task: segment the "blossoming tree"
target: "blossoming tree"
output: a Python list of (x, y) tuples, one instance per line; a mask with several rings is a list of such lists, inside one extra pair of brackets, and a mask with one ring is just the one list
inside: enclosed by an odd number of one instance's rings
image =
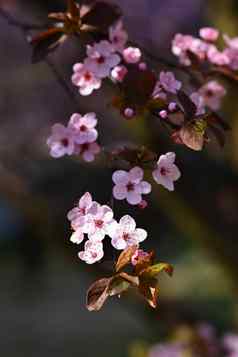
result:
[[(76, 57), (72, 72), (72, 77), (67, 80), (77, 87), (80, 96), (91, 96), (103, 86), (104, 81), (110, 81), (115, 94), (111, 103), (112, 107), (120, 113), (122, 120), (136, 121), (153, 117), (160, 122), (173, 142), (178, 145), (184, 145), (190, 150), (201, 151), (214, 137), (222, 147), (225, 141), (225, 133), (230, 127), (217, 112), (227, 91), (220, 79), (238, 81), (238, 39), (223, 35), (224, 49), (218, 48), (217, 42), (221, 36), (217, 29), (202, 27), (197, 38), (189, 35), (176, 34), (172, 42), (172, 52), (178, 59), (178, 63), (174, 64), (167, 62), (168, 66), (185, 73), (191, 79), (189, 88), (175, 77), (174, 73), (169, 70), (158, 73), (147, 64), (148, 53), (131, 41), (123, 25), (121, 10), (117, 6), (98, 1), (92, 5), (84, 5), (74, 0), (68, 0), (65, 12), (49, 14), (50, 23), (46, 30), (29, 39), (33, 49), (32, 61), (36, 62), (47, 59), (48, 54), (56, 50), (70, 36), (75, 36), (83, 47), (84, 57), (80, 62)], [(118, 200), (124, 200), (135, 208), (146, 209), (147, 205), (146, 197), (152, 192), (152, 181), (170, 191), (174, 191), (176, 183), (181, 177), (181, 173), (176, 164), (176, 152), (163, 153), (153, 152), (148, 148), (131, 145), (109, 149), (100, 145), (100, 134), (97, 127), (99, 119), (96, 113), (72, 113), (66, 126), (59, 123), (53, 125), (47, 143), (50, 155), (57, 160), (64, 156), (76, 155), (89, 164), (102, 154), (116, 168), (112, 175), (112, 187), (110, 192), (114, 205), (94, 200), (93, 193), (85, 192), (68, 214), (72, 232), (70, 239), (72, 243), (80, 245), (78, 256), (81, 261), (87, 264), (102, 262), (104, 255), (104, 243), (107, 238), (118, 253), (114, 266), (114, 275), (96, 281), (89, 289), (87, 295), (87, 308), (91, 311), (99, 310), (109, 296), (120, 295), (130, 288), (136, 289), (154, 309), (157, 305), (158, 289), (158, 276), (163, 270), (171, 276), (173, 269), (170, 264), (156, 261), (154, 251), (146, 252), (141, 246), (149, 238), (146, 227), (137, 228), (137, 224), (132, 216), (125, 214), (121, 217), (116, 216), (115, 205)], [(14, 23), (28, 33), (32, 28), (20, 23)]]

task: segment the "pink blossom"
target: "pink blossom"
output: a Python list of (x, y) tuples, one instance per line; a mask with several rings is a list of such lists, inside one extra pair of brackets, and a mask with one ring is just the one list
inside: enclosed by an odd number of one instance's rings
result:
[(73, 73), (72, 78), (72, 83), (78, 87), (79, 87), (79, 91), (81, 95), (85, 96), (90, 95), (93, 91), (95, 89), (99, 89), (101, 86), (101, 79), (97, 78), (85, 65), (86, 64), (80, 63), (78, 63), (73, 66), (74, 75)]
[(217, 111), (220, 107), (222, 98), (226, 95), (226, 91), (224, 87), (219, 83), (217, 81), (213, 80), (214, 81), (210, 81), (203, 86), (199, 89), (199, 93), (203, 98), (204, 104), (212, 110)]
[(159, 112), (159, 114), (162, 119), (166, 119), (168, 115), (168, 112), (165, 110), (163, 110)]
[(206, 58), (206, 54), (208, 49), (210, 45), (203, 41), (197, 38), (188, 35), (176, 34), (172, 42), (172, 50), (173, 54), (179, 57), (180, 63), (186, 66), (192, 65), (191, 64), (191, 60), (189, 59), (188, 52), (189, 51), (193, 53), (202, 61)]
[(150, 255), (146, 252), (145, 252), (141, 249), (137, 249), (135, 253), (133, 255), (131, 259), (131, 264), (135, 266), (141, 258), (142, 259), (147, 257)]
[(166, 72), (162, 71), (161, 73), (160, 71), (160, 83), (162, 87), (166, 92), (170, 92), (171, 93), (176, 94), (179, 89), (181, 88), (182, 84), (181, 82), (176, 80), (174, 74), (171, 72)]
[(217, 29), (209, 27), (205, 27), (200, 29), (199, 34), (202, 39), (206, 41), (213, 42), (217, 40), (219, 36), (219, 31)]
[(147, 69), (147, 64), (145, 62), (141, 62), (141, 64), (140, 62), (138, 66), (139, 68), (139, 69), (144, 71), (145, 70)]
[(235, 71), (238, 70), (238, 48), (234, 48), (232, 47), (224, 50), (224, 53), (227, 57), (229, 61), (228, 65), (231, 69)]
[(128, 63), (132, 63), (134, 64), (139, 62), (141, 58), (142, 54), (139, 48), (133, 47), (129, 47), (123, 50), (123, 56), (124, 60)]
[(171, 112), (175, 111), (177, 108), (177, 103), (173, 102), (170, 102), (168, 106), (168, 110)]
[(234, 357), (238, 356), (238, 335), (232, 334), (228, 334), (224, 336), (223, 340), (223, 344), (226, 350), (229, 354), (225, 356), (230, 357)]
[(76, 113), (71, 116), (69, 123), (69, 127), (73, 130), (75, 137), (75, 142), (78, 144), (92, 143), (92, 142), (96, 141), (97, 137), (98, 137), (98, 133), (95, 127), (97, 125), (97, 121), (96, 114), (94, 113), (88, 113), (83, 116), (81, 116), (81, 114)]
[(74, 142), (74, 138), (72, 130), (66, 127), (61, 124), (56, 124), (52, 126), (52, 134), (49, 138), (48, 137), (47, 144), (50, 148), (50, 155), (55, 158), (59, 158), (65, 155), (72, 155), (74, 152), (75, 147)]
[(177, 166), (174, 164), (176, 155), (172, 152), (170, 152), (164, 155), (161, 155), (157, 163), (157, 165), (155, 169), (152, 173), (154, 180), (159, 184), (160, 184), (166, 188), (170, 191), (174, 191), (174, 181), (178, 180), (180, 178), (181, 174)]
[(103, 244), (100, 242), (96, 242), (88, 241), (85, 243), (84, 250), (85, 251), (81, 251), (78, 253), (78, 257), (82, 260), (86, 262), (88, 264), (93, 264), (98, 261), (102, 259), (104, 255), (103, 248)]
[[(91, 207), (93, 202), (91, 194), (87, 191), (80, 199), (78, 203), (78, 205), (68, 212), (67, 217), (68, 219), (71, 223), (71, 227), (76, 231), (80, 228), (82, 228), (87, 219), (88, 211), (90, 207)], [(80, 236), (80, 232), (77, 233), (75, 237), (73, 238), (78, 239), (77, 237)]]
[(88, 57), (85, 61), (85, 65), (88, 70), (92, 72), (97, 78), (105, 78), (109, 76), (112, 68), (118, 65), (120, 61), (120, 57), (116, 54), (114, 49), (112, 45), (107, 41), (103, 40), (98, 43), (94, 44), (93, 46), (89, 45), (87, 47), (87, 53)]
[(124, 30), (122, 21), (118, 21), (115, 25), (110, 27), (109, 32), (109, 36), (110, 42), (111, 42), (114, 49), (119, 52), (122, 52), (126, 44), (128, 39), (128, 35), (126, 31)]
[(232, 38), (231, 38), (227, 35), (225, 34), (223, 37), (225, 42), (227, 46), (234, 49), (238, 49), (238, 37)]
[(135, 116), (135, 112), (131, 107), (130, 109), (129, 107), (125, 109), (124, 112), (124, 116), (128, 119), (130, 119), (134, 117)]
[(73, 232), (70, 238), (70, 240), (72, 243), (79, 244), (84, 240), (84, 235), (82, 231), (80, 230), (82, 229), (78, 229), (74, 232)]
[(111, 225), (115, 224), (115, 220), (113, 218), (113, 212), (111, 208), (109, 206), (105, 205), (101, 205), (96, 202), (94, 202), (88, 211), (88, 218), (83, 227), (83, 232), (87, 234), (90, 241), (102, 241), (110, 228)]
[(111, 242), (113, 247), (119, 250), (123, 250), (132, 245), (134, 245), (138, 244), (143, 241), (147, 238), (147, 232), (143, 229), (136, 228), (136, 223), (134, 219), (130, 216), (129, 215), (125, 215), (120, 219), (119, 223), (116, 224), (111, 227), (113, 228), (109, 231), (109, 235), (112, 239)]
[(95, 157), (95, 155), (99, 154), (101, 150), (100, 146), (95, 142), (92, 143), (78, 144), (75, 149), (75, 154), (78, 154), (82, 156), (83, 160), (87, 162), (91, 162), (94, 161)]
[(203, 98), (201, 94), (197, 92), (195, 92), (190, 95), (190, 97), (191, 101), (196, 105), (197, 109), (196, 116), (202, 115), (205, 114), (205, 104)]
[(145, 200), (143, 200), (138, 204), (138, 208), (142, 210), (146, 208), (148, 206), (148, 202)]
[(209, 61), (213, 64), (218, 66), (222, 66), (229, 65), (230, 61), (228, 54), (224, 51), (222, 52), (218, 50), (216, 46), (212, 45), (210, 45), (207, 52), (207, 57)]
[(143, 181), (144, 171), (139, 167), (133, 167), (129, 172), (121, 170), (118, 170), (113, 173), (112, 179), (115, 184), (113, 188), (113, 195), (116, 199), (121, 200), (126, 199), (128, 203), (132, 205), (136, 205), (140, 203), (142, 199), (142, 194), (149, 194), (151, 191), (151, 186), (147, 181)]
[(126, 67), (122, 65), (118, 66), (117, 66), (112, 69), (111, 74), (112, 79), (117, 80), (115, 81), (121, 82), (125, 79), (124, 78), (128, 71)]

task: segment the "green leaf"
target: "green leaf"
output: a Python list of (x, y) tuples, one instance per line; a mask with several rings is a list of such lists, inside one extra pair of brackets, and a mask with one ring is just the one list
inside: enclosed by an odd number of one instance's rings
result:
[(127, 290), (131, 285), (131, 284), (120, 276), (115, 276), (111, 282), (109, 288), (109, 294), (110, 296), (119, 295)]
[(172, 276), (173, 272), (173, 266), (167, 263), (159, 263), (154, 265), (153, 265), (149, 267), (145, 270), (143, 272), (143, 276), (145, 277), (149, 277), (153, 278), (155, 277), (163, 271), (165, 271), (168, 275)]

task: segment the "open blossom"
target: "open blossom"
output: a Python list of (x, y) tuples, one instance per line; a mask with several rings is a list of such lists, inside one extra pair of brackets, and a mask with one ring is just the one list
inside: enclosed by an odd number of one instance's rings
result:
[(197, 116), (205, 114), (205, 105), (203, 97), (200, 93), (196, 92), (195, 92), (190, 95), (190, 97), (191, 101), (195, 104), (197, 108), (196, 115)]
[(48, 138), (47, 143), (47, 144), (50, 148), (50, 155), (55, 158), (59, 158), (65, 155), (72, 155), (74, 152), (75, 146), (74, 141), (74, 137), (73, 133), (71, 129), (61, 124), (54, 124), (52, 128), (52, 135)]
[(103, 246), (104, 245), (100, 242), (94, 242), (88, 241), (85, 243), (84, 250), (85, 251), (81, 251), (78, 253), (78, 257), (82, 260), (86, 262), (88, 264), (93, 264), (102, 259), (104, 255)]
[(93, 46), (89, 45), (87, 47), (87, 53), (88, 57), (85, 61), (85, 66), (98, 78), (105, 78), (109, 76), (110, 74), (111, 69), (116, 66), (120, 63), (120, 59), (119, 55), (116, 54), (112, 44), (105, 40), (103, 40), (98, 43), (95, 43)]
[(231, 48), (238, 49), (238, 37), (232, 38), (231, 38), (227, 35), (225, 34), (223, 37), (225, 42), (227, 46)]
[(80, 228), (82, 228), (87, 218), (88, 211), (90, 207), (91, 207), (93, 202), (91, 194), (87, 191), (80, 199), (78, 203), (78, 205), (68, 212), (67, 217), (70, 222), (71, 222), (71, 226), (75, 231), (79, 229)]
[(179, 57), (180, 63), (186, 66), (192, 65), (191, 64), (191, 60), (190, 60), (188, 55), (188, 51), (191, 52), (196, 55), (198, 59), (203, 60), (207, 57), (206, 56), (208, 49), (210, 45), (202, 40), (189, 35), (176, 34), (172, 42), (172, 51), (175, 56)]
[(139, 48), (133, 47), (129, 47), (123, 50), (123, 56), (124, 60), (128, 63), (130, 63), (134, 64), (139, 62), (141, 58), (142, 54)]
[(203, 98), (204, 104), (212, 110), (217, 111), (220, 107), (222, 98), (226, 95), (226, 91), (224, 87), (219, 83), (217, 81), (213, 80), (214, 81), (210, 81), (203, 86), (199, 89), (199, 93)]
[(126, 31), (124, 30), (122, 21), (118, 21), (117, 23), (109, 28), (109, 36), (110, 42), (111, 42), (114, 49), (119, 52), (122, 52), (126, 44), (128, 39), (128, 35)]
[(225, 356), (228, 357), (234, 357), (238, 356), (238, 335), (232, 334), (228, 334), (224, 336), (223, 340), (223, 344), (225, 349), (227, 353)]
[(111, 70), (111, 75), (112, 79), (117, 80), (115, 81), (121, 82), (125, 79), (124, 78), (128, 71), (126, 67), (122, 65), (114, 67), (112, 71)]
[(199, 34), (202, 39), (206, 41), (213, 42), (217, 40), (219, 36), (219, 31), (217, 29), (209, 27), (205, 27), (200, 29)]
[(172, 152), (170, 152), (164, 155), (161, 155), (157, 163), (157, 165), (155, 169), (152, 173), (154, 180), (159, 184), (160, 184), (170, 191), (174, 191), (174, 181), (178, 180), (180, 178), (181, 174), (177, 166), (174, 164), (176, 155)]
[(229, 65), (230, 61), (230, 60), (226, 52), (224, 51), (219, 51), (216, 46), (212, 45), (210, 45), (207, 52), (207, 57), (209, 61), (213, 64), (220, 66), (222, 66)]
[(228, 65), (231, 69), (235, 71), (238, 70), (238, 48), (235, 48), (231, 47), (224, 50), (224, 53), (227, 57), (229, 61)]
[(75, 154), (81, 155), (84, 161), (89, 162), (95, 161), (94, 160), (96, 155), (100, 153), (101, 149), (98, 143), (96, 142), (92, 142), (94, 143), (77, 144), (75, 148)]
[(74, 72), (72, 76), (72, 82), (75, 86), (79, 87), (79, 91), (81, 95), (85, 96), (89, 95), (94, 91), (92, 90), (99, 89), (101, 86), (101, 79), (97, 78), (93, 73), (93, 72), (89, 70), (85, 64), (81, 63), (78, 63), (73, 66), (73, 70)]
[(71, 116), (69, 123), (69, 127), (73, 130), (75, 137), (75, 142), (78, 144), (92, 143), (92, 142), (96, 141), (97, 137), (98, 137), (98, 133), (95, 127), (97, 125), (97, 121), (96, 114), (94, 113), (88, 113), (83, 116), (80, 114), (76, 113)]
[(171, 72), (167, 72), (161, 71), (159, 80), (162, 87), (166, 92), (170, 92), (171, 93), (176, 94), (178, 90), (180, 90), (182, 83), (176, 79), (173, 73)]
[(90, 241), (102, 241), (105, 237), (106, 233), (107, 235), (109, 230), (111, 226), (115, 224), (115, 220), (113, 218), (113, 212), (111, 208), (109, 206), (105, 205), (101, 205), (96, 202), (94, 202), (88, 211), (88, 218), (83, 227), (83, 232), (87, 234)]
[(133, 167), (129, 172), (122, 170), (118, 170), (113, 173), (112, 179), (115, 185), (113, 188), (113, 195), (116, 199), (121, 200), (126, 199), (129, 204), (135, 205), (139, 204), (142, 200), (142, 194), (149, 194), (151, 191), (151, 186), (147, 181), (143, 181), (144, 171), (139, 167)]
[(111, 242), (113, 247), (119, 250), (123, 250), (132, 245), (136, 245), (143, 241), (147, 238), (147, 233), (144, 229), (136, 228), (136, 223), (134, 219), (130, 216), (129, 215), (125, 215), (120, 219), (119, 223), (113, 225), (109, 232), (109, 236), (112, 238)]

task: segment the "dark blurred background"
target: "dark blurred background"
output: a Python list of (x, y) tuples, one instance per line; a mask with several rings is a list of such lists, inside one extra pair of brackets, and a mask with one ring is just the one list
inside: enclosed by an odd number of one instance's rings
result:
[[(78, 97), (78, 106), (69, 98), (46, 63), (31, 64), (31, 50), (20, 30), (8, 24), (5, 19), (0, 18), (0, 41), (1, 45), (0, 68), (0, 211), (0, 276), (1, 280), (0, 303), (0, 356), (6, 357), (91, 356), (129, 356), (130, 345), (137, 341), (145, 341), (150, 344), (161, 340), (172, 326), (181, 322), (191, 324), (206, 321), (215, 325), (219, 332), (238, 329), (237, 279), (238, 273), (237, 255), (238, 247), (237, 231), (238, 193), (238, 116), (237, 88), (231, 85), (223, 109), (223, 114), (233, 126), (223, 150), (212, 144), (201, 153), (192, 152), (185, 148), (175, 147), (164, 133), (152, 122), (149, 127), (142, 122), (125, 123), (108, 105), (112, 92), (111, 87), (105, 84), (103, 89), (86, 98)], [(112, 299), (100, 313), (89, 313), (84, 307), (86, 288), (97, 276), (108, 274), (108, 265), (89, 267), (77, 259), (78, 248), (69, 243), (70, 227), (65, 216), (85, 190), (95, 193), (95, 199), (106, 203), (110, 199), (111, 185), (111, 171), (101, 160), (87, 166), (74, 158), (50, 159), (46, 143), (51, 125), (56, 122), (66, 123), (70, 115), (78, 110), (82, 113), (95, 110), (99, 119), (99, 129), (102, 144), (108, 146), (132, 141), (146, 145), (160, 153), (176, 150), (178, 165), (183, 173), (174, 193), (168, 193), (162, 188), (157, 188), (150, 200), (148, 210), (136, 211), (121, 203), (116, 210), (117, 217), (130, 212), (141, 226), (151, 234), (143, 246), (147, 248), (156, 247), (159, 259), (175, 265), (174, 278), (161, 277), (161, 291), (159, 309), (155, 312), (134, 296), (125, 296), (121, 299)], [(205, 0), (117, 0), (125, 15), (125, 22), (130, 38), (160, 57), (170, 57), (170, 46), (173, 36), (177, 31), (196, 35), (200, 27), (206, 25), (215, 26), (232, 36), (238, 35), (238, 6), (236, 0), (209, 1)], [(64, 9), (64, 1), (52, 1), (0, 0), (0, 6), (20, 20), (39, 24), (44, 23), (48, 12)], [(77, 39), (70, 39), (50, 57), (69, 85), (73, 64), (81, 59)], [(164, 68), (156, 63), (150, 62), (156, 69)], [(177, 73), (180, 79), (187, 80)]]

